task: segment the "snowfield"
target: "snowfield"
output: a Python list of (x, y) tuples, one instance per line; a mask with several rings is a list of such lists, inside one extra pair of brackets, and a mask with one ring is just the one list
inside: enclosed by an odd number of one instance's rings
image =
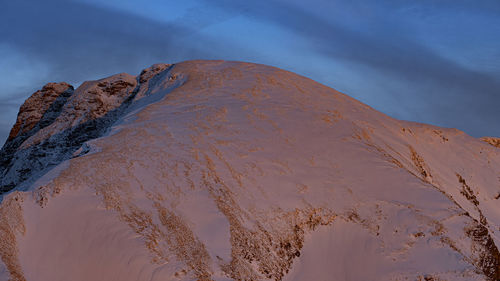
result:
[[(0, 190), (5, 191), (0, 207), (0, 280), (74, 281), (145, 280), (274, 280), (294, 281), (439, 280), (500, 280), (500, 149), (495, 138), (476, 139), (460, 131), (393, 119), (341, 93), (304, 77), (268, 66), (227, 61), (190, 61), (172, 65), (158, 64), (146, 69), (139, 75), (120, 74), (100, 80), (86, 82), (75, 91), (69, 84), (54, 84), (28, 99), (6, 144), (0, 153)], [(51, 104), (38, 107), (29, 104), (41, 101)]]

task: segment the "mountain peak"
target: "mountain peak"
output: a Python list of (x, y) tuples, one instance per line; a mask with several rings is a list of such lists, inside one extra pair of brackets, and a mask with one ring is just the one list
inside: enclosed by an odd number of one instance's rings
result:
[(495, 281), (500, 279), (500, 210), (498, 206), (500, 195), (500, 151), (487, 143), (456, 130), (394, 119), (335, 90), (293, 73), (264, 65), (221, 61), (189, 61), (176, 64), (158, 64), (146, 69), (136, 77), (124, 74), (84, 83), (69, 96), (51, 122), (25, 139), (13, 138), (7, 147), (17, 147), (9, 153), (2, 149), (1, 184), (6, 192), (0, 206), (0, 279), (53, 281), (158, 280), (260, 280), (264, 281), (339, 280), (472, 280)]

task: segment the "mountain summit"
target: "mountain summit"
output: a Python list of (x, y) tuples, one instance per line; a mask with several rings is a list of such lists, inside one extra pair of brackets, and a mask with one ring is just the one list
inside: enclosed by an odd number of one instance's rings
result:
[(155, 64), (136, 77), (123, 73), (99, 80), (86, 82), (76, 89), (65, 83), (50, 83), (31, 96), (21, 108), (15, 125), (0, 154), (0, 188), (4, 193), (0, 208), (0, 280), (76, 281), (141, 280), (282, 280), (286, 281), (313, 280), (363, 281), (368, 280), (500, 280), (500, 151), (495, 138), (476, 139), (460, 131), (393, 119), (341, 93), (304, 77), (268, 66), (246, 63), (218, 61), (190, 61), (177, 64)]

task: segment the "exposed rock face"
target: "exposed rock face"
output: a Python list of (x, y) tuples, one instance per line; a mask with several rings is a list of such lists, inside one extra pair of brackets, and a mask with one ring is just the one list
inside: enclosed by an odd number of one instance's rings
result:
[(61, 83), (48, 83), (40, 90), (36, 92), (24, 102), (19, 111), (16, 123), (12, 129), (8, 138), (8, 142), (15, 138), (27, 135), (29, 131), (34, 129), (34, 127), (38, 125), (38, 130), (52, 123), (60, 112), (62, 106), (73, 92), (74, 88), (68, 84), (63, 82)]
[[(22, 144), (21, 149), (25, 149), (34, 145), (38, 145), (56, 135), (63, 134), (67, 131), (73, 131), (77, 130), (76, 135), (81, 136), (92, 133), (104, 128), (100, 123), (104, 122), (109, 123), (114, 121), (112, 115), (114, 111), (126, 104), (125, 102), (132, 94), (136, 86), (136, 81), (134, 76), (127, 74), (118, 74), (101, 80), (84, 82), (67, 101), (64, 105), (59, 116), (53, 123), (37, 132), (37, 133)], [(72, 138), (67, 140), (75, 143), (76, 146), (83, 143)], [(88, 138), (90, 139), (96, 136)]]
[(170, 76), (165, 78), (165, 75), (168, 75), (168, 70), (173, 66), (170, 64), (155, 64), (150, 67), (143, 70), (138, 77), (138, 82), (139, 80), (140, 85), (137, 90), (137, 93), (134, 100), (138, 100), (145, 97), (149, 95), (154, 87), (162, 81), (170, 82), (176, 78)]
[(12, 164), (14, 156), (24, 142), (42, 129), (53, 123), (60, 114), (63, 106), (69, 97), (73, 94), (74, 90), (73, 86), (63, 82), (64, 83), (48, 83), (40, 90), (36, 92), (29, 98), (25, 102), (21, 107), (18, 114), (17, 120), (9, 135), (9, 136), (0, 153), (0, 193), (7, 191), (14, 187), (18, 183), (5, 181), (7, 171)]
[(483, 271), (484, 274), (492, 280), (500, 280), (500, 253), (495, 243), (491, 237), (487, 228), (483, 225), (476, 222), (470, 227), (466, 229), (466, 234), (473, 240), (472, 246), (475, 253), (473, 257), (473, 261), (479, 269)]
[(261, 65), (219, 61), (192, 61), (171, 65), (155, 65), (145, 70), (137, 77), (121, 74), (97, 81), (86, 82), (67, 98), (50, 124), (28, 130), (32, 134), (18, 145), (2, 180), (29, 189), (7, 193), (0, 206), (0, 280), (78, 281), (195, 280), (301, 281), (310, 280), (364, 281), (409, 280), (498, 281), (500, 269), (500, 223), (499, 192), (500, 150), (460, 131), (393, 119), (339, 92), (293, 73)]
[(484, 137), (480, 139), (483, 140), (483, 141), (488, 143), (496, 147), (500, 148), (500, 138), (488, 137)]
[(20, 109), (17, 121), (10, 133), (9, 138), (0, 152), (0, 194), (22, 184), (25, 181), (28, 185), (30, 179), (65, 160), (71, 158), (72, 154), (81, 147), (84, 142), (98, 137), (103, 134), (124, 111), (136, 95), (142, 88), (145, 93), (149, 80), (168, 68), (168, 65), (158, 64), (143, 71), (142, 75), (138, 77), (123, 73), (99, 80), (84, 82), (75, 92), (72, 86), (66, 83), (49, 83), (26, 100)]

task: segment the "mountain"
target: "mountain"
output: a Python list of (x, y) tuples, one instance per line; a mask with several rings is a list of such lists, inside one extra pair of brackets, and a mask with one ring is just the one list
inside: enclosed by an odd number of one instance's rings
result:
[(27, 100), (20, 110), (17, 121), (0, 154), (1, 189), (4, 193), (0, 208), (0, 280), (30, 280), (47, 281), (70, 280), (281, 280), (288, 281), (311, 280), (500, 280), (500, 149), (496, 138), (476, 139), (458, 130), (393, 119), (341, 93), (304, 77), (268, 66), (246, 63), (218, 61), (190, 61), (177, 64), (158, 64), (144, 70), (137, 77), (123, 73), (99, 80), (86, 82), (76, 89), (65, 83), (49, 83)]

